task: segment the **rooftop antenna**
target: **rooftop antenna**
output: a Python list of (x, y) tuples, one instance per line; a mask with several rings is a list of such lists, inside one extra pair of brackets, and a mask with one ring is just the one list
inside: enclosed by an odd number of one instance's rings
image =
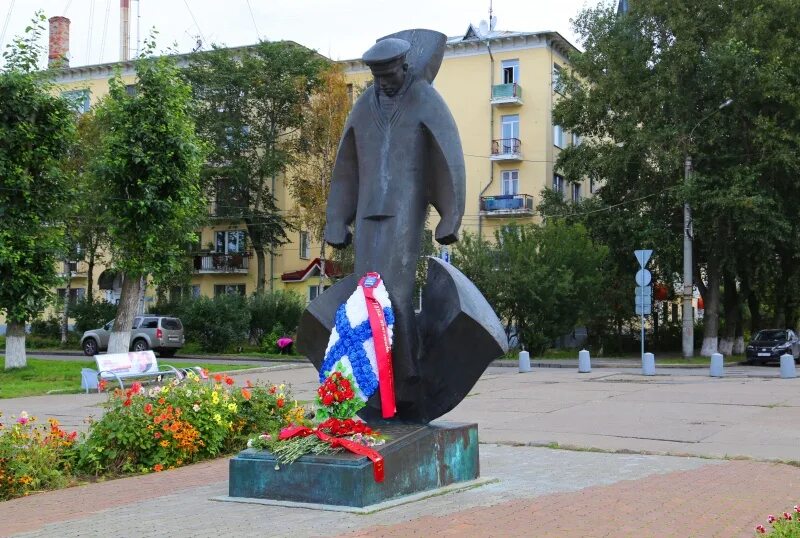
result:
[(489, 15), (488, 19), (489, 23), (489, 30), (493, 30), (494, 26), (493, 21), (493, 0), (489, 0), (489, 11), (488, 15)]

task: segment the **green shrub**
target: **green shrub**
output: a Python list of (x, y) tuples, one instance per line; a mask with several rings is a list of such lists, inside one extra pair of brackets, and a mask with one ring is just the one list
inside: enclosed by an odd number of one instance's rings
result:
[(187, 339), (198, 343), (204, 351), (215, 352), (223, 352), (232, 347), (243, 343), (246, 338), (250, 321), (250, 313), (247, 308), (246, 299), (237, 295), (221, 295), (212, 299), (203, 297), (188, 301), (181, 317)]
[(266, 353), (277, 354), (281, 351), (277, 344), (277, 340), (286, 334), (281, 323), (276, 323), (270, 332), (263, 336), (261, 342), (261, 350)]
[(266, 335), (277, 331), (281, 333), (278, 337), (283, 336), (285, 331), (291, 334), (295, 333), (305, 306), (303, 299), (295, 293), (282, 291), (274, 291), (252, 295), (248, 300), (248, 306), (251, 315), (250, 324), (250, 341), (263, 347), (276, 343), (267, 341)]
[(69, 316), (75, 320), (75, 331), (82, 334), (85, 331), (101, 327), (107, 322), (115, 318), (117, 307), (113, 304), (104, 300), (88, 302), (85, 298), (80, 298), (70, 309)]
[(51, 316), (45, 319), (37, 319), (31, 322), (30, 335), (53, 339), (60, 339), (61, 331), (61, 320), (60, 316)]
[(4, 426), (0, 419), (0, 501), (26, 495), (32, 492), (63, 487), (70, 483), (77, 433), (68, 434), (60, 428), (58, 421), (50, 418), (48, 427), (36, 425), (36, 417), (30, 417), (23, 410), (18, 418), (11, 417), (11, 423)]
[(254, 433), (270, 432), (276, 434), (295, 410), (286, 405), (286, 396), (275, 387), (268, 388), (263, 386), (235, 389), (231, 378), (220, 374), (214, 375), (214, 385), (203, 382), (194, 374), (190, 374), (188, 379), (180, 384), (173, 383), (148, 389), (136, 382), (124, 391), (118, 389), (111, 393), (108, 411), (100, 420), (92, 424), (84, 443), (79, 446), (78, 470), (96, 475), (135, 472), (159, 471), (201, 460), (244, 447), (248, 437)]

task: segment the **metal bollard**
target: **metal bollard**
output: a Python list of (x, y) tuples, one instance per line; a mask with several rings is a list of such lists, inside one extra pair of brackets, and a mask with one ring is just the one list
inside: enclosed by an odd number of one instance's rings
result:
[(579, 373), (591, 373), (591, 366), (590, 355), (589, 351), (584, 349), (579, 352), (579, 358), (578, 369)]
[(794, 357), (789, 354), (785, 354), (780, 357), (780, 378), (793, 378), (797, 377)]
[(642, 375), (651, 376), (655, 375), (655, 368), (654, 353), (645, 353), (643, 357), (642, 364)]
[(714, 353), (711, 357), (710, 362), (710, 377), (724, 377), (724, 359), (722, 354), (718, 353)]
[(522, 373), (530, 372), (531, 370), (529, 352), (523, 350), (519, 352), (519, 372)]

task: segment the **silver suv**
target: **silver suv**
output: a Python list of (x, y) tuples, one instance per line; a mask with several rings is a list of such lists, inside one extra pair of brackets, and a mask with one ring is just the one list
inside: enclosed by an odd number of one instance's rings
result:
[[(143, 351), (151, 349), (157, 352), (163, 357), (172, 357), (185, 343), (183, 327), (180, 319), (172, 317), (150, 316), (137, 316), (133, 321), (130, 347), (131, 351)], [(81, 346), (85, 355), (92, 356), (107, 349), (114, 320), (111, 320), (101, 328), (84, 332), (81, 341)]]

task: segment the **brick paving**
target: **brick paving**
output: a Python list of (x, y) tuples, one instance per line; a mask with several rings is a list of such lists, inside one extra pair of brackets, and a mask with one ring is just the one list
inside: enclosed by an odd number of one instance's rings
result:
[(754, 526), (764, 522), (768, 514), (781, 513), (800, 502), (800, 469), (792, 466), (768, 463), (734, 461), (718, 465), (708, 465), (698, 469), (623, 481), (612, 485), (588, 487), (577, 492), (552, 494), (530, 499), (523, 499), (436, 516), (428, 516), (404, 523), (384, 526), (373, 526), (343, 535), (349, 537), (465, 536), (486, 537), (645, 537), (715, 537), (726, 538), (754, 536)]

